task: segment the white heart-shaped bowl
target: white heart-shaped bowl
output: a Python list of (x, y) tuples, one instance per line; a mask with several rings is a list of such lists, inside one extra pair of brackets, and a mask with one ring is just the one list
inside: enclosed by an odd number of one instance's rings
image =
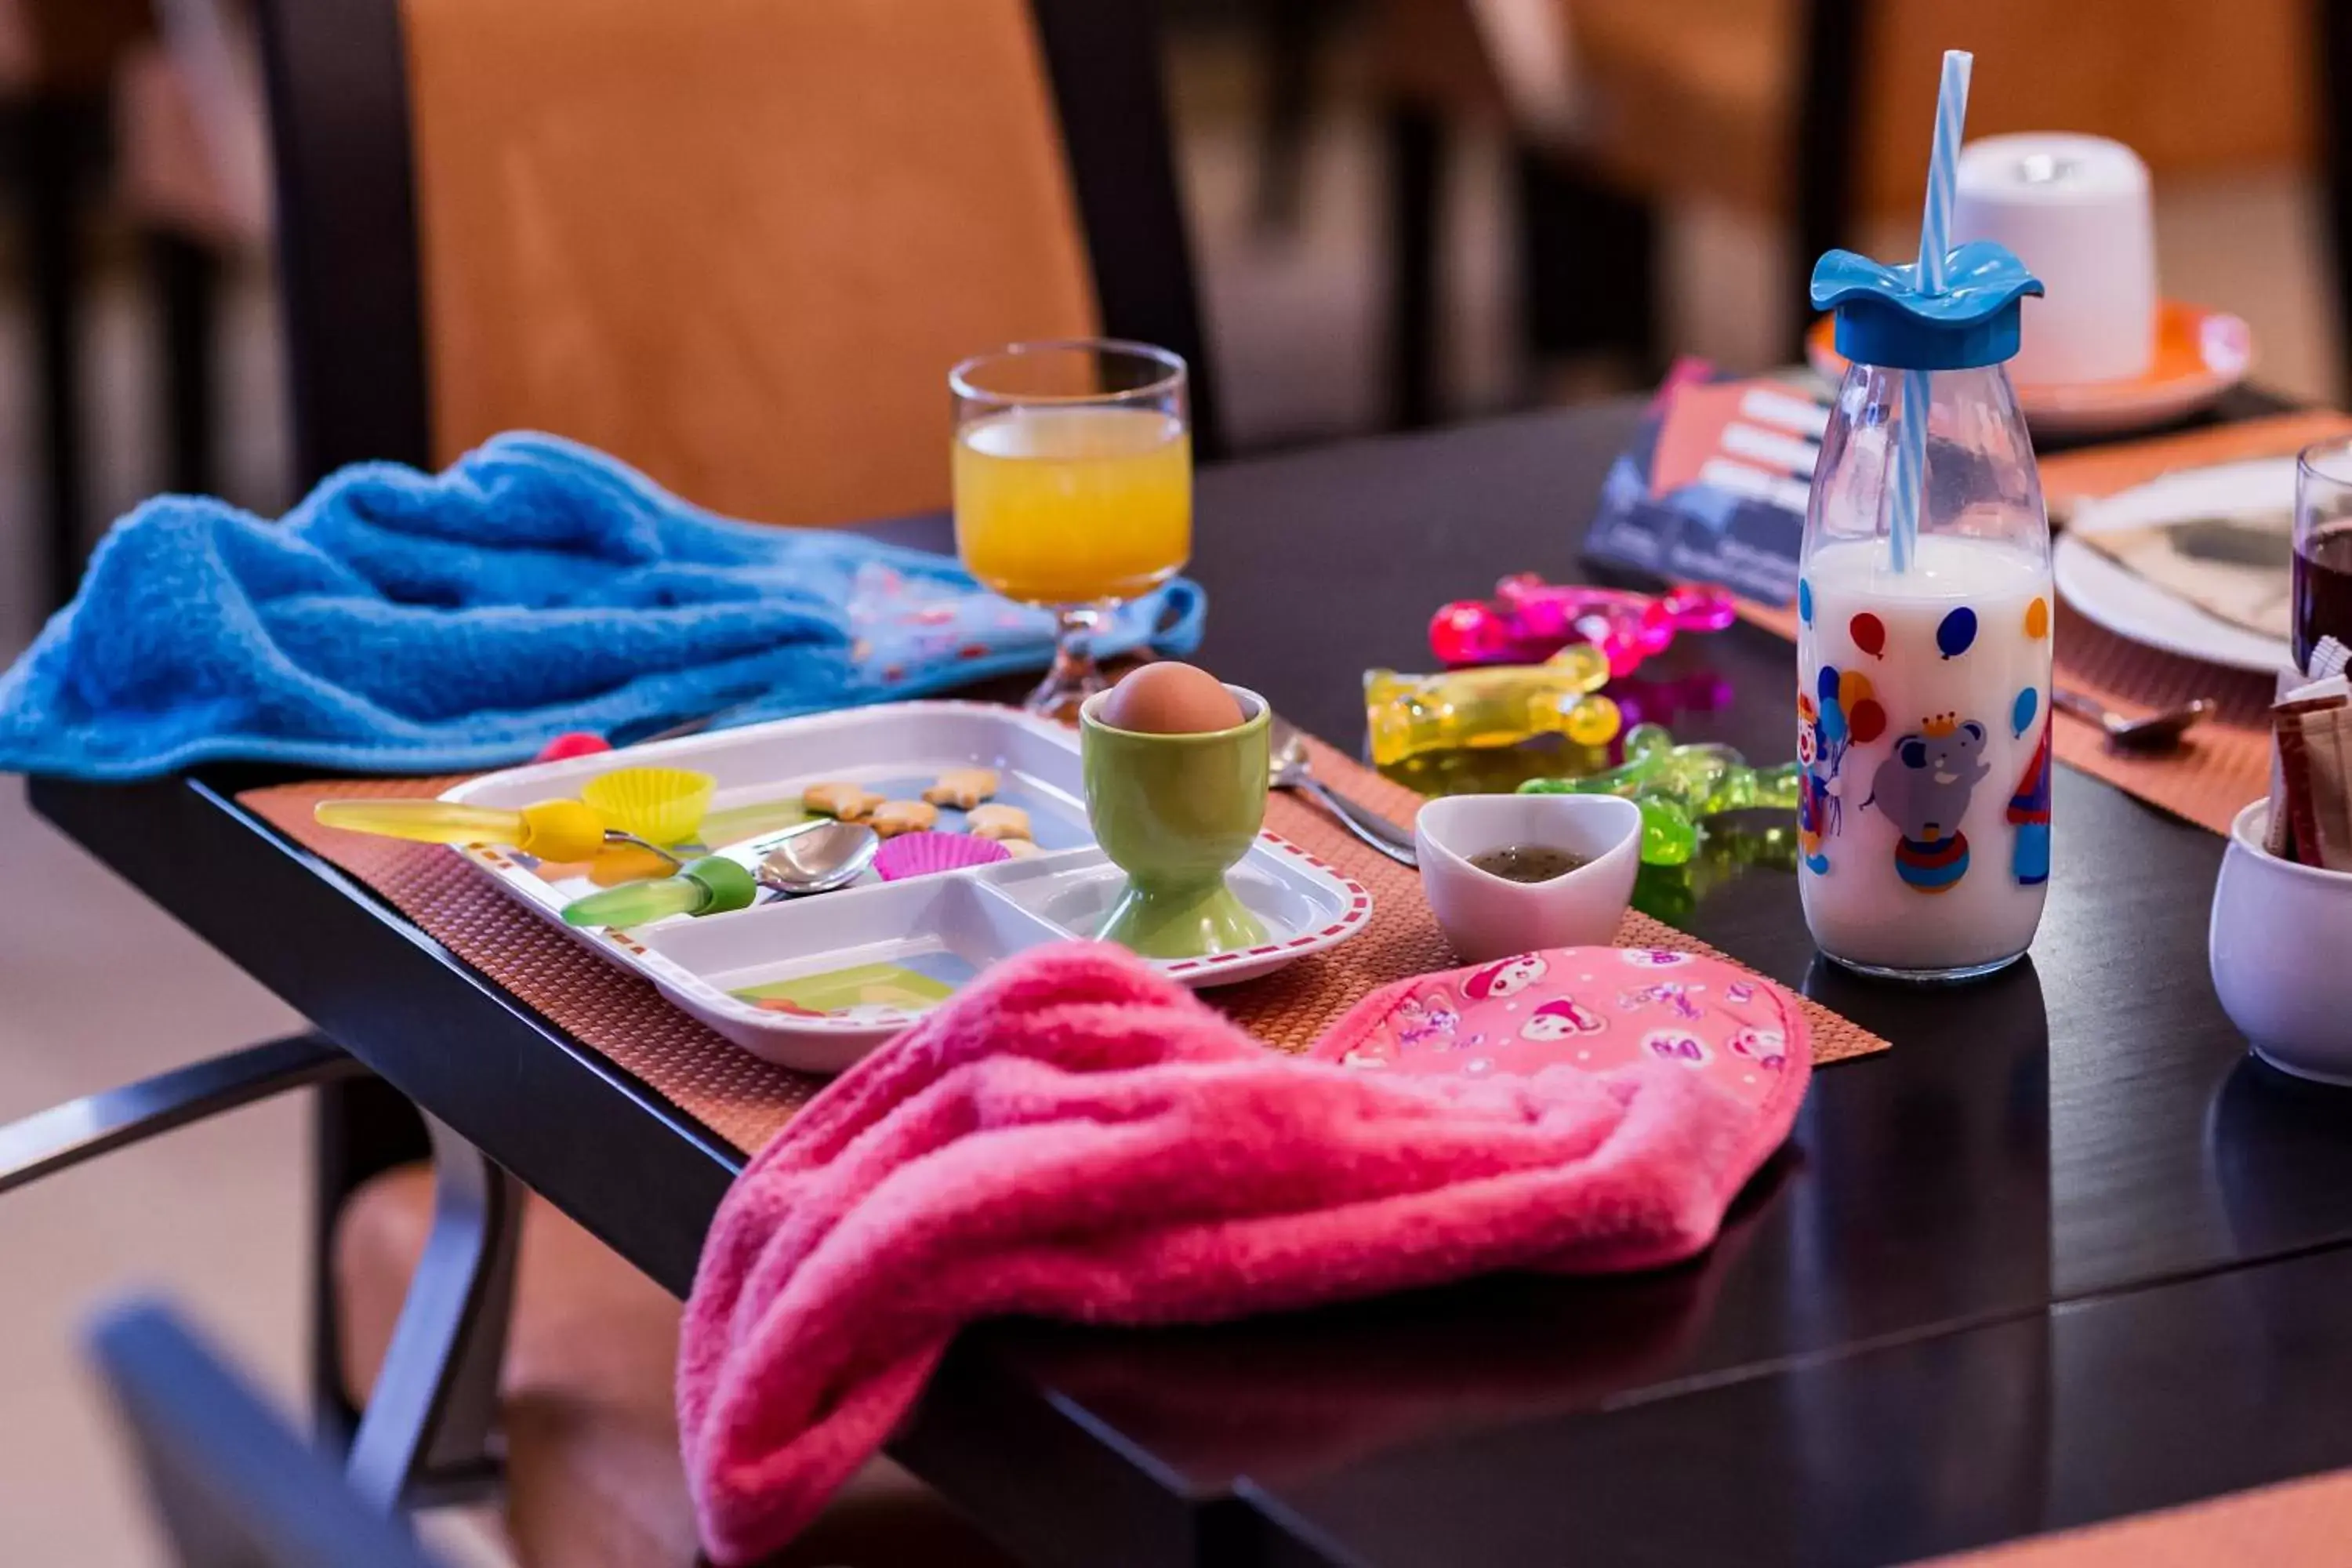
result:
[[(1476, 963), (1552, 947), (1610, 944), (1628, 907), (1640, 863), (1642, 816), (1634, 802), (1608, 795), (1475, 795), (1434, 798), (1421, 808), (1414, 829), (1424, 894), (1447, 938), (1464, 962)], [(1514, 882), (1472, 866), (1474, 856), (1510, 846), (1545, 846), (1585, 856), (1587, 863), (1562, 876), (1538, 883)]]

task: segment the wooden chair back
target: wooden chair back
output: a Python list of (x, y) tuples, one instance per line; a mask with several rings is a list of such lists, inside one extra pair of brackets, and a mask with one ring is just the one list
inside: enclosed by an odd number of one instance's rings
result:
[(700, 505), (763, 521), (829, 525), (937, 507), (948, 500), (949, 368), (960, 357), (1018, 339), (1107, 333), (1161, 342), (1199, 364), (1200, 335), (1167, 141), (1150, 6), (1082, 0), (265, 0), (299, 478), (366, 456), (444, 464), (500, 428), (543, 428), (608, 448)]

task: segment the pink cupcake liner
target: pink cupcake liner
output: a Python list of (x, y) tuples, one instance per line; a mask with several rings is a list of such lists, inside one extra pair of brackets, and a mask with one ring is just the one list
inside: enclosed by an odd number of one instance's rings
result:
[(880, 847), (872, 864), (876, 872), (883, 880), (893, 880), (994, 863), (1010, 858), (1010, 852), (1000, 843), (962, 834), (920, 831), (894, 837)]

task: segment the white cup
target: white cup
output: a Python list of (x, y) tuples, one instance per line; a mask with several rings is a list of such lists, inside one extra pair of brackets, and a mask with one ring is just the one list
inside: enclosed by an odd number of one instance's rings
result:
[(2257, 800), (2236, 815), (2214, 893), (2208, 949), (2214, 986), (2226, 1013), (2265, 1060), (2291, 1074), (2336, 1084), (2352, 1084), (2352, 874), (2310, 867), (2272, 856), (2263, 847), (2269, 811), (2267, 800)]
[[(1473, 963), (1549, 948), (1610, 944), (1628, 907), (1640, 863), (1643, 816), (1634, 802), (1611, 795), (1483, 795), (1440, 797), (1422, 805), (1414, 826), (1424, 895), (1449, 942), (1462, 960)], [(1535, 883), (1514, 882), (1471, 865), (1474, 856), (1513, 846), (1544, 846), (1586, 857), (1587, 863), (1559, 877)]]
[(2108, 139), (2071, 133), (2032, 132), (1986, 138), (1966, 145), (1958, 160), (1951, 241), (1994, 240), (2012, 250), (2045, 286), (2045, 297), (2023, 300), (2020, 351), (2007, 367), (2012, 381), (2021, 385), (2061, 386), (2145, 376), (2153, 363), (2158, 300), (2148, 170), (2128, 147)]

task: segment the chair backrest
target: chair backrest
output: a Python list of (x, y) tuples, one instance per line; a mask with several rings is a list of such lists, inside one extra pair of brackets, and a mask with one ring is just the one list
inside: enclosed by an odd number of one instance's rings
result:
[(336, 1468), (291, 1433), (241, 1379), (163, 1306), (141, 1302), (108, 1314), (89, 1331), (89, 1352), (134, 1445), (152, 1502), (183, 1568), (434, 1568), (433, 1562), (395, 1526), (364, 1508)]
[[(1139, 0), (262, 0), (299, 479), (364, 457), (443, 463), (501, 427), (547, 428), (607, 447), (702, 505), (765, 521), (827, 524), (921, 510), (947, 500), (950, 364), (1013, 339), (1103, 333), (1161, 342), (1200, 365), (1200, 331), (1169, 148), (1150, 5)], [(1196, 445), (1215, 443), (1204, 368), (1196, 376)]]
[[(1382, 0), (1374, 29), (1376, 69), (1389, 89), (1454, 109), (1518, 108), (1521, 96), (1503, 90), (1531, 68), (1497, 58), (1510, 47), (1561, 49), (1580, 98), (1568, 107), (1568, 145), (1621, 188), (1653, 198), (1696, 199), (1779, 216), (1802, 184), (1839, 162), (1858, 216), (1916, 216), (1946, 47), (1977, 54), (1966, 128), (1970, 138), (2016, 132), (2079, 130), (2130, 143), (2159, 175), (2219, 174), (2308, 162), (2315, 138), (2315, 7), (2304, 0)], [(1503, 21), (1524, 9), (1549, 11), (1550, 34)], [(1812, 142), (1800, 127), (1815, 116), (1825, 121)]]

